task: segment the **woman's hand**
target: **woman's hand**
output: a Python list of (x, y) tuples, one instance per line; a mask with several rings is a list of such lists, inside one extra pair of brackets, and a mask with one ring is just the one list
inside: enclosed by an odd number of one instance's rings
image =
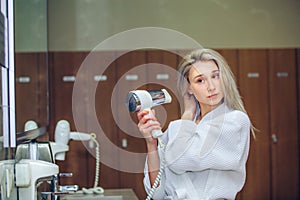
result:
[(137, 116), (139, 121), (138, 126), (140, 132), (144, 137), (146, 140), (147, 147), (148, 153), (147, 161), (149, 178), (151, 187), (152, 187), (155, 181), (159, 171), (160, 167), (160, 160), (157, 147), (157, 138), (153, 138), (151, 134), (152, 130), (161, 129), (161, 125), (160, 124), (155, 117), (155, 113), (153, 109), (151, 114), (149, 116), (149, 110), (143, 110), (139, 112), (138, 112)]
[(196, 114), (196, 100), (194, 96), (195, 95), (191, 95), (187, 93), (186, 93), (183, 98), (184, 100), (184, 113), (182, 115), (181, 119), (189, 120), (193, 120)]
[(146, 140), (146, 141), (148, 148), (150, 148), (154, 145), (156, 149), (157, 143), (157, 138), (153, 138), (151, 133), (153, 129), (154, 130), (159, 130), (161, 129), (161, 125), (156, 119), (154, 110), (152, 110), (153, 116), (148, 115), (150, 111), (146, 110), (141, 110), (143, 111), (138, 112), (137, 116), (139, 121), (138, 126), (140, 132)]

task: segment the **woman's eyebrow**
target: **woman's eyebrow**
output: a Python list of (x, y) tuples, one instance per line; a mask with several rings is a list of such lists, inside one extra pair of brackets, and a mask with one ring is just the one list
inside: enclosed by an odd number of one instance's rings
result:
[(214, 70), (210, 73), (220, 72), (220, 70), (218, 68), (217, 70)]
[(194, 78), (193, 76), (193, 80), (199, 78), (199, 77), (203, 77), (205, 75), (203, 74), (200, 74), (196, 75)]
[[(193, 79), (197, 79), (195, 78), (206, 76), (203, 74), (199, 74), (194, 77), (193, 78)], [(220, 72), (220, 70), (219, 69), (211, 71), (211, 74), (218, 72)]]

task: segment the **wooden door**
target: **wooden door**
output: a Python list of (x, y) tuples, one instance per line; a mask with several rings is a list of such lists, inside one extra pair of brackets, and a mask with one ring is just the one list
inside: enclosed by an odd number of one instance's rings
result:
[(162, 89), (166, 89), (173, 99), (171, 103), (160, 106), (154, 108), (156, 112), (156, 116), (162, 125), (163, 127), (163, 131), (166, 129), (170, 121), (178, 119), (180, 116), (180, 107), (179, 102), (181, 97), (179, 95), (177, 87), (177, 74), (178, 56), (175, 52), (163, 50), (148, 50), (147, 53), (147, 79), (149, 83), (147, 85), (147, 89), (151, 90)]
[[(33, 120), (37, 122), (38, 126), (48, 126), (48, 113), (48, 83), (47, 62), (45, 53), (16, 53), (15, 55), (16, 89), (16, 118), (17, 132), (23, 132), (25, 123), (29, 120)], [(38, 139), (47, 141), (49, 137), (46, 133), (45, 135)]]
[[(85, 80), (87, 83), (87, 94), (85, 102), (87, 103), (87, 108), (82, 120), (86, 121), (88, 132), (92, 132), (96, 134), (97, 140), (100, 146), (100, 170), (99, 185), (105, 189), (114, 188), (120, 188), (119, 177), (119, 162), (118, 141), (117, 124), (113, 114), (113, 109), (116, 109), (116, 105), (112, 104), (112, 98), (115, 86), (116, 73), (115, 62), (115, 52), (111, 51), (99, 51), (95, 52), (91, 52), (86, 59), (83, 65), (85, 69), (81, 72), (86, 76)], [(89, 185), (93, 186), (95, 178), (96, 154), (95, 149), (88, 147), (89, 152), (93, 156), (89, 156), (88, 169), (87, 167), (88, 175)]]
[(236, 49), (217, 49), (217, 50), (225, 59), (230, 67), (230, 68), (234, 75), (236, 79), (238, 85), (239, 82), (238, 81), (238, 50)]
[(142, 50), (138, 51), (124, 52), (118, 52), (116, 63), (116, 72), (117, 76), (116, 83), (116, 95), (112, 96), (114, 104), (117, 108), (116, 117), (118, 125), (120, 156), (119, 160), (120, 166), (120, 186), (123, 188), (132, 188), (140, 200), (141, 199), (145, 198), (146, 194), (143, 185), (143, 172), (146, 155), (146, 149), (145, 142), (138, 131), (136, 113), (129, 114), (129, 112), (125, 105), (127, 95), (129, 91), (139, 89), (146, 89), (147, 76), (146, 65), (146, 52)]
[(272, 199), (276, 200), (287, 199), (299, 199), (299, 167), (298, 144), (299, 144), (297, 120), (297, 102), (297, 88), (296, 53), (294, 49), (273, 49), (269, 51), (269, 66), (270, 110), (270, 114), (272, 145)]
[(239, 58), (239, 82), (241, 95), (244, 101), (246, 109), (255, 127), (259, 130), (256, 134), (256, 139), (251, 138), (250, 152), (247, 164), (247, 175), (245, 187), (243, 189), (241, 195), (242, 199), (262, 199), (260, 200), (270, 199), (271, 190), (270, 183), (271, 173), (270, 144), (269, 112), (268, 103), (269, 103), (268, 88), (268, 74), (267, 51), (262, 49), (256, 50), (255, 49), (249, 50), (239, 50), (238, 54)]
[[(58, 121), (63, 119), (68, 121), (70, 123), (71, 131), (77, 131), (86, 132), (86, 121), (81, 121), (79, 127), (85, 127), (85, 129), (79, 130), (76, 129), (73, 118), (72, 99), (74, 82), (78, 71), (87, 54), (84, 52), (56, 52), (50, 54), (51, 58), (51, 77), (50, 82), (51, 86), (51, 94), (50, 94), (52, 105), (56, 105), (51, 109), (52, 133), (52, 140), (54, 140), (54, 133), (55, 127)], [(60, 178), (61, 185), (72, 185), (76, 184), (82, 187), (88, 187), (88, 159), (89, 153), (84, 145), (81, 141), (69, 141), (69, 151), (67, 152), (65, 161), (56, 161), (59, 166), (60, 172), (69, 172), (73, 173), (73, 177), (65, 178)], [(86, 112), (86, 105), (83, 104), (76, 107), (76, 112), (80, 112), (84, 115)], [(81, 95), (83, 100), (86, 96), (86, 86), (82, 85)]]

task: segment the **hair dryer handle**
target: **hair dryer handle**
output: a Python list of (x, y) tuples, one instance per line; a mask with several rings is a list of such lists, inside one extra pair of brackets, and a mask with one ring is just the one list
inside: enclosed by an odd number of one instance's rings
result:
[[(157, 130), (152, 130), (151, 133), (153, 138), (157, 138), (163, 135), (163, 134), (162, 130), (159, 130), (155, 129)], [(149, 112), (148, 115), (150, 117), (154, 117), (154, 115), (151, 109), (144, 109), (147, 110)]]
[[(59, 120), (57, 124), (55, 129), (54, 138), (55, 142), (58, 144), (62, 145), (62, 147), (67, 146), (70, 138), (70, 125), (68, 121), (66, 120)], [(58, 152), (55, 157), (56, 160), (65, 160), (65, 151), (61, 151), (63, 152)]]
[(163, 134), (162, 130), (152, 130), (152, 132), (151, 133), (153, 138), (158, 138), (163, 135)]

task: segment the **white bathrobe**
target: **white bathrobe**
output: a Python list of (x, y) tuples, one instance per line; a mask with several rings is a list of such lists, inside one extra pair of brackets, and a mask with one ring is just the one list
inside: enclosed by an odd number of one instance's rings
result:
[[(199, 124), (189, 120), (177, 120), (170, 123), (168, 128), (162, 137), (162, 141), (166, 144), (165, 148), (158, 148), (160, 158), (163, 169), (162, 177), (159, 184), (154, 193), (153, 199), (183, 199), (192, 200), (225, 199), (235, 199), (236, 195), (242, 188), (245, 182), (246, 174), (245, 168), (249, 150), (250, 136), (250, 121), (247, 115), (240, 111), (229, 109), (224, 103), (204, 116)], [(144, 185), (147, 192), (151, 189), (146, 160), (145, 170)]]

